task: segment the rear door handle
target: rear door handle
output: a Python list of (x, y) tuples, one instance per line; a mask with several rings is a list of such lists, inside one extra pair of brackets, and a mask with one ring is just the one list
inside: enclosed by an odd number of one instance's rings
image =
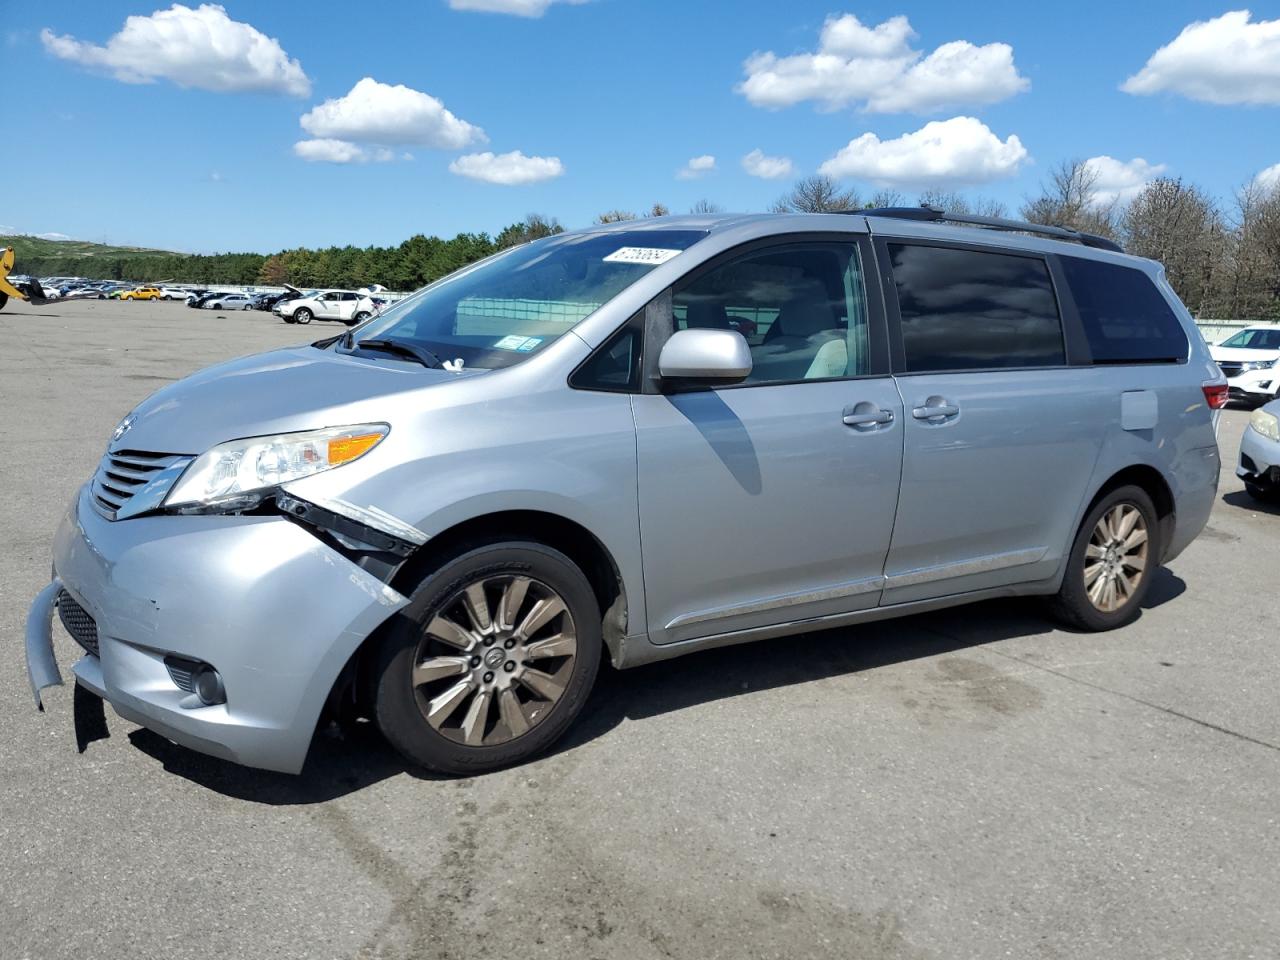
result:
[(864, 401), (844, 409), (842, 419), (844, 424), (852, 427), (863, 428), (868, 428), (892, 423), (894, 418), (893, 411), (879, 408), (874, 404)]
[(930, 396), (923, 405), (913, 408), (912, 413), (913, 418), (920, 420), (934, 421), (947, 419), (958, 415), (959, 411), (958, 407), (947, 402), (945, 398), (938, 396)]

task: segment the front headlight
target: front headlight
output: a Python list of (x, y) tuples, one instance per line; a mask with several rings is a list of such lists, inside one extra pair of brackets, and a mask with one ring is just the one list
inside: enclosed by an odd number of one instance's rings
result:
[(259, 499), (265, 490), (358, 460), (383, 440), (390, 430), (387, 424), (359, 425), (244, 439), (218, 445), (196, 459), (183, 474), (165, 500), (165, 507), (211, 506), (243, 501), (247, 504)]
[(1280, 442), (1280, 420), (1277, 416), (1262, 409), (1254, 410), (1250, 420), (1250, 427), (1264, 437), (1270, 440)]

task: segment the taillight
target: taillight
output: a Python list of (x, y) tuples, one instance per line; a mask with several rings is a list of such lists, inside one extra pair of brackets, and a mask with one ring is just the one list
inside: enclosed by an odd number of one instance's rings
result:
[(1202, 388), (1205, 399), (1209, 408), (1216, 410), (1222, 409), (1227, 405), (1229, 397), (1229, 386), (1224, 383), (1203, 383)]

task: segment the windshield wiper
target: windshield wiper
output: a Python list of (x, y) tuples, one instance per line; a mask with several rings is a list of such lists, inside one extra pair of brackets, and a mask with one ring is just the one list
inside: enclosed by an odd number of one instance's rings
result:
[(361, 340), (355, 343), (355, 348), (381, 351), (406, 357), (417, 361), (429, 368), (442, 369), (444, 365), (437, 355), (425, 347), (421, 347), (406, 341), (374, 338)]

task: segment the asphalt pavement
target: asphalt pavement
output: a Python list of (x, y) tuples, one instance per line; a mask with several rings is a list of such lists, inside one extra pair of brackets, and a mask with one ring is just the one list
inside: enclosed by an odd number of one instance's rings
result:
[[(1280, 955), (1280, 617), (1276, 586), (1280, 512), (1251, 502), (1232, 473), (1246, 411), (1226, 410), (1220, 427), (1224, 469), (1218, 502), (1206, 532), (1160, 576), (1138, 622), (1108, 635), (1061, 631), (1031, 601), (1009, 601), (719, 650), (621, 673), (606, 670), (582, 720), (553, 754), (520, 768), (471, 779), (436, 778), (408, 769), (370, 727), (318, 735), (301, 777), (262, 773), (192, 753), (94, 706), (69, 685), (46, 692), (47, 713), (36, 713), (25, 673), (21, 633), (29, 601), (48, 580), (51, 536), (69, 501), (94, 468), (115, 423), (148, 392), (214, 361), (333, 334), (338, 325), (287, 326), (266, 314), (193, 311), (180, 304), (89, 302), (35, 308), (12, 302), (0, 314), (0, 766), (0, 958), (597, 958), (1160, 958), (1274, 958)], [(65, 674), (78, 649), (58, 628), (56, 647)]]

